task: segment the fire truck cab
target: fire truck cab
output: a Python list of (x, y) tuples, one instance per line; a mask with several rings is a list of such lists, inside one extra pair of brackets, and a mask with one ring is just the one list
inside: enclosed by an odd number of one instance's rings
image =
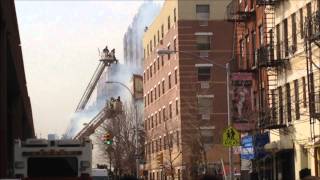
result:
[(64, 180), (91, 180), (92, 162), (92, 144), (90, 138), (84, 138), (80, 140), (73, 140), (69, 139), (63, 140), (30, 139), (25, 140), (27, 141), (16, 140), (14, 144), (14, 173), (17, 178), (28, 180), (57, 180), (55, 179)]

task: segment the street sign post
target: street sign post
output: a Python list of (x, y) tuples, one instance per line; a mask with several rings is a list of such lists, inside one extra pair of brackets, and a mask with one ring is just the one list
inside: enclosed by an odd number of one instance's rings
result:
[(225, 147), (229, 147), (240, 146), (240, 134), (237, 130), (230, 126), (229, 128), (228, 126), (228, 128), (224, 130), (223, 135), (223, 144)]

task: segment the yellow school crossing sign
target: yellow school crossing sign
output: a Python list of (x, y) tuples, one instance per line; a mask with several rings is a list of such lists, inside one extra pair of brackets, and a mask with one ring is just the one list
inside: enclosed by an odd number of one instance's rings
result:
[(223, 145), (227, 147), (240, 146), (240, 134), (237, 130), (232, 127), (229, 127), (225, 129), (223, 133)]

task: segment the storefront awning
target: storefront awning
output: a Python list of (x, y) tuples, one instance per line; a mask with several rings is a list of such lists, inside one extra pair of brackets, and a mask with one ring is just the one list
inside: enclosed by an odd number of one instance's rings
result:
[(269, 143), (264, 146), (264, 149), (269, 152), (275, 152), (283, 150), (292, 149), (293, 149), (293, 145), (292, 141), (274, 141)]

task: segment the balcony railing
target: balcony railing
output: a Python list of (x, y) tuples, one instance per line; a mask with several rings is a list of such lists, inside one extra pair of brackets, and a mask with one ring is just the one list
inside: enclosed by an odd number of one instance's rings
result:
[(256, 5), (274, 5), (280, 0), (256, 0)]
[(309, 40), (313, 41), (320, 40), (320, 10), (317, 10), (312, 16), (308, 18), (307, 16), (306, 21), (306, 38)]

